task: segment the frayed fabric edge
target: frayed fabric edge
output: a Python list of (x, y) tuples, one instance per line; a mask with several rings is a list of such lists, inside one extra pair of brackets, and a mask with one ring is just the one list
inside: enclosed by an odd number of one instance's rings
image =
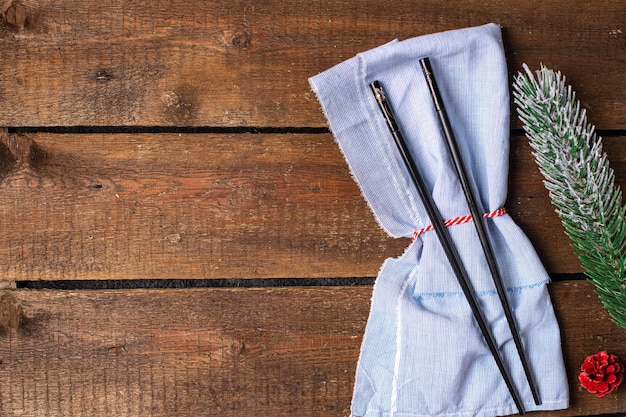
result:
[(320, 103), (320, 108), (326, 120), (334, 141), (340, 151), (345, 162), (349, 170), (350, 175), (352, 179), (358, 186), (361, 195), (368, 207), (377, 224), (386, 234), (395, 239), (404, 238), (409, 238), (409, 236), (397, 236), (392, 234), (383, 224), (376, 214), (372, 205), (367, 196), (352, 167), (349, 162), (346, 154), (331, 123), (328, 122), (330, 119), (328, 114), (324, 106), (322, 97), (321, 97), (316, 85), (312, 78), (308, 79), (311, 89), (316, 96), (318, 103)]
[[(369, 411), (364, 414), (350, 414), (349, 417), (494, 417), (517, 414), (517, 408), (513, 405), (507, 406), (483, 409), (472, 411), (453, 413), (419, 414), (411, 413), (392, 413), (385, 411)], [(569, 399), (555, 399), (553, 400), (543, 401), (542, 405), (538, 406), (530, 402), (524, 404), (527, 412), (546, 411), (555, 411), (569, 409)]]

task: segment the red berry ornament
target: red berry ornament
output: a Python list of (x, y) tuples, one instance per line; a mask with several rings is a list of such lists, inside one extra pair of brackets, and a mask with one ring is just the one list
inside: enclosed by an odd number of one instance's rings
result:
[(589, 391), (599, 397), (603, 397), (611, 393), (616, 390), (623, 380), (625, 367), (619, 360), (617, 356), (610, 354), (605, 351), (601, 351), (586, 358), (581, 367), (581, 372), (578, 377), (581, 385)]

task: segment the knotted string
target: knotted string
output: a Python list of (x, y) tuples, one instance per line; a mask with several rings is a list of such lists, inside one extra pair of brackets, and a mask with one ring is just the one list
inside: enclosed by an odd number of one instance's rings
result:
[[(464, 216), (459, 216), (454, 218), (448, 219), (444, 221), (444, 226), (451, 226), (471, 222), (473, 219), (472, 215), (466, 215)], [(483, 218), (491, 218), (501, 216), (506, 213), (506, 208), (500, 208), (493, 211), (483, 214)], [(432, 224), (428, 225), (415, 231), (412, 236), (411, 240), (414, 241), (416, 240), (418, 236), (425, 232), (435, 230)]]

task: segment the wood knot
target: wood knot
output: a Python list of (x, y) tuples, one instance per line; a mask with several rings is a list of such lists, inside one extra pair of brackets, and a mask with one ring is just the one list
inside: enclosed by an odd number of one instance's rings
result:
[(26, 135), (17, 134), (4, 135), (2, 140), (14, 159), (19, 164), (29, 163), (33, 158), (34, 144), (32, 138)]
[(231, 41), (231, 43), (235, 49), (244, 50), (244, 49), (248, 49), (250, 46), (250, 42), (252, 38), (248, 32), (236, 32)]
[(0, 131), (0, 178), (4, 184), (5, 176), (12, 176), (18, 174), (23, 175), (25, 174), (30, 175), (35, 171), (37, 171), (45, 165), (47, 156), (45, 151), (39, 148), (29, 135), (24, 134), (8, 133)]
[(22, 30), (30, 25), (33, 19), (28, 7), (18, 0), (0, 0), (0, 15), (5, 22), (11, 27), (17, 30)]
[(240, 30), (234, 31), (229, 30), (224, 32), (225, 38), (226, 43), (231, 47), (240, 51), (242, 51), (250, 48), (250, 45), (252, 41), (252, 37), (249, 32), (244, 30)]
[(10, 330), (14, 329), (18, 329), (21, 327), (24, 316), (24, 312), (21, 306), (13, 296), (7, 293), (5, 293), (0, 296), (0, 333), (5, 333)]

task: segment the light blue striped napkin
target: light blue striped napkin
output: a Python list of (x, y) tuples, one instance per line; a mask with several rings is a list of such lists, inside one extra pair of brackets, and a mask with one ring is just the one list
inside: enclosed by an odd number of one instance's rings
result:
[[(470, 213), (439, 127), (439, 123), (418, 60), (429, 56), (468, 172), (485, 214), (503, 208), (507, 195), (510, 108), (507, 71), (500, 26), (491, 24), (392, 42), (360, 54), (310, 79), (335, 137), (364, 196), (382, 227), (393, 237), (410, 237), (430, 222), (400, 158), (368, 85), (376, 79), (383, 85), (417, 165), (443, 217), (450, 220)], [(434, 232), (426, 231), (420, 234), (401, 257), (385, 261), (377, 279), (357, 369), (352, 408), (352, 417), (495, 416), (518, 412)], [(559, 329), (546, 285), (549, 278), (529, 240), (506, 213), (486, 220), (487, 227), (543, 403), (535, 405), (473, 224), (464, 223), (448, 227), (466, 268), (527, 411), (563, 409), (568, 407), (569, 391), (562, 356)]]

